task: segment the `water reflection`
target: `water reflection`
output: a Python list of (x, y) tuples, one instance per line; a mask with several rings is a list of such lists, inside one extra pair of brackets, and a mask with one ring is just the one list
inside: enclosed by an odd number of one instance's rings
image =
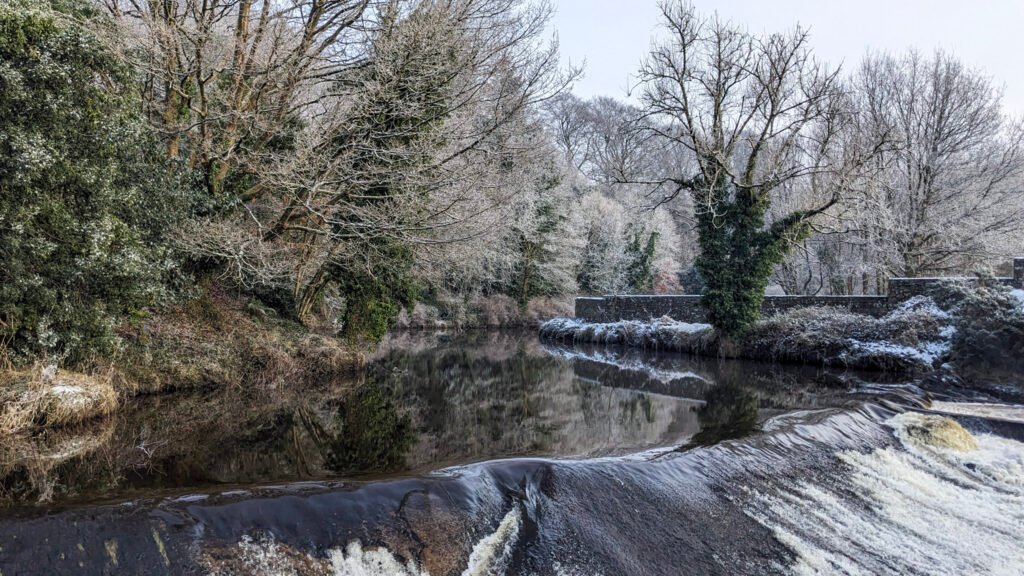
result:
[(858, 405), (863, 396), (850, 393), (855, 389), (877, 384), (876, 379), (884, 375), (837, 371), (830, 369), (735, 360), (694, 357), (674, 353), (585, 344), (572, 346), (545, 343), (546, 352), (572, 363), (577, 378), (607, 387), (627, 387), (673, 397), (688, 398), (696, 404), (694, 434), (680, 442), (680, 450), (743, 437), (758, 431), (761, 423), (776, 415), (799, 410)]
[(502, 457), (534, 455), (569, 457), (590, 457), (622, 453), (675, 443), (698, 432), (700, 400), (611, 386), (579, 376), (574, 361), (550, 353), (540, 346), (534, 334), (481, 333), (450, 340), (427, 335), (408, 335), (386, 342), (371, 370), (374, 377), (395, 390), (417, 426), (420, 441), (409, 457), (412, 468), (426, 470), (448, 465)]
[(405, 469), (405, 456), (416, 441), (409, 417), (398, 409), (392, 391), (369, 380), (303, 390), (232, 390), (134, 400), (113, 419), (78, 427), (7, 439), (0, 454), (0, 494), (14, 501), (105, 498), (128, 490), (182, 488), (216, 484), (238, 484), (295, 480), (362, 473), (387, 472)]
[(403, 469), (406, 465), (406, 455), (415, 443), (416, 435), (408, 415), (398, 411), (392, 391), (385, 387), (374, 384), (360, 388), (338, 407), (337, 420), (341, 425), (339, 432), (328, 436), (325, 466), (331, 472), (348, 475), (367, 472), (383, 472)]
[(743, 437), (755, 431), (758, 425), (759, 405), (759, 398), (750, 388), (727, 384), (712, 388), (705, 396), (705, 405), (698, 411), (702, 429), (690, 441), (690, 445), (710, 445), (723, 440)]
[(103, 500), (228, 485), (246, 485), (367, 475), (424, 473), (449, 466), (491, 459), (529, 455), (582, 458), (638, 452), (652, 448), (702, 445), (753, 433), (767, 417), (796, 408), (812, 408), (849, 402), (849, 382), (830, 373), (796, 370), (749, 363), (699, 360), (678, 355), (602, 348), (552, 348), (541, 345), (533, 334), (483, 332), (454, 338), (410, 333), (387, 339), (374, 354), (365, 376), (303, 388), (263, 386), (134, 399), (115, 418), (87, 426), (7, 439), (0, 448), (0, 495), (10, 502)]

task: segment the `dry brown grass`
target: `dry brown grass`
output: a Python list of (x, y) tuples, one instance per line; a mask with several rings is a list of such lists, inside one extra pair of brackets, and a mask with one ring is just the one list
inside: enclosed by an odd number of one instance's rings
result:
[(91, 376), (78, 373), (37, 366), (28, 369), (18, 370), (6, 370), (0, 373), (0, 435), (10, 435), (36, 427), (57, 427), (75, 424), (111, 414), (118, 406), (118, 397), (109, 378)]
[(364, 362), (363, 355), (335, 338), (314, 333), (299, 324), (282, 319), (254, 315), (243, 299), (233, 296), (214, 286), (205, 288), (201, 295), (173, 309), (134, 325), (125, 325), (118, 331), (127, 344), (117, 357), (96, 359), (84, 368), (90, 375), (38, 365), (28, 368), (14, 368), (7, 362), (2, 342), (0, 346), (0, 435), (12, 435), (27, 430), (68, 426), (110, 414), (117, 409), (119, 397), (207, 387), (256, 388), (279, 388), (304, 385), (355, 373)]
[(300, 385), (355, 372), (363, 363), (363, 356), (343, 342), (327, 335), (313, 333), (308, 328), (284, 319), (254, 313), (246, 301), (214, 286), (204, 288), (201, 295), (167, 312), (149, 319), (136, 326), (124, 328), (121, 332), (127, 343), (125, 354), (116, 361), (116, 387), (130, 394), (149, 394), (184, 389), (226, 387), (272, 387)]

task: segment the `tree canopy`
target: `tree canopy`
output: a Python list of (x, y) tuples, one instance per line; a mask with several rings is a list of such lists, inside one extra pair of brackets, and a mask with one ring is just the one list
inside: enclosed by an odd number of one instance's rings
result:
[(172, 222), (185, 199), (175, 188), (178, 182), (153, 149), (157, 144), (138, 112), (131, 71), (80, 21), (95, 16), (87, 3), (17, 0), (0, 5), (0, 337), (16, 350), (60, 356), (80, 356), (108, 349), (114, 321), (157, 300), (166, 268), (166, 251), (157, 241), (160, 231)]

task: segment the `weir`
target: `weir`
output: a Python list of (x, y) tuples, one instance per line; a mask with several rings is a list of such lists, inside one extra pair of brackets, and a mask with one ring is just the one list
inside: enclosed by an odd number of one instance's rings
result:
[[(680, 322), (701, 323), (706, 321), (700, 295), (606, 295), (595, 297), (578, 297), (575, 301), (575, 318), (589, 322), (602, 323), (624, 320), (642, 321), (668, 316)], [(763, 315), (770, 316), (796, 308), (816, 306), (836, 307), (854, 313), (879, 317), (887, 313), (897, 304), (917, 295), (926, 295), (940, 282), (953, 280), (971, 282), (976, 282), (978, 278), (958, 277), (908, 278), (895, 277), (888, 279), (888, 291), (887, 295), (869, 296), (860, 295), (842, 296), (766, 295), (762, 310)], [(1001, 282), (1013, 288), (1024, 289), (1024, 256), (1013, 260), (1013, 276), (996, 278)]]

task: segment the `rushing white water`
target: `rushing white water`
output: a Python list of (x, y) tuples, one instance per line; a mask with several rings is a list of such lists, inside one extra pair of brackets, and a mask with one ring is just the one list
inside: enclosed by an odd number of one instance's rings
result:
[(462, 576), (496, 576), (504, 573), (512, 554), (513, 548), (517, 540), (522, 522), (522, 516), (518, 507), (514, 507), (502, 520), (495, 532), (484, 538), (476, 544), (470, 556), (467, 568), (463, 571)]
[[(662, 459), (608, 458), (567, 464), (552, 471), (556, 484), (584, 471), (594, 494), (611, 495), (633, 503), (630, 507), (651, 529), (650, 540), (640, 531), (625, 534), (601, 523), (608, 520), (598, 511), (581, 519), (589, 524), (580, 532), (559, 532), (561, 526), (572, 526), (582, 510), (572, 498), (546, 501), (540, 529), (558, 536), (585, 537), (562, 549), (533, 548), (525, 558), (516, 552), (536, 543), (524, 527), (526, 521), (524, 504), (514, 504), (491, 530), (466, 542), (465, 562), (430, 569), (470, 576), (525, 574), (576, 576), (599, 574), (653, 573), (687, 557), (668, 547), (653, 562), (633, 552), (659, 540), (657, 530), (678, 530), (682, 522), (702, 518), (687, 497), (704, 494), (702, 490), (677, 492), (680, 478), (692, 489), (702, 473), (680, 477), (670, 473), (676, 463), (688, 470), (703, 468), (721, 483), (727, 500), (715, 513), (734, 517), (725, 530), (710, 520), (707, 531), (682, 532), (680, 542), (692, 537), (692, 549), (710, 544), (723, 558), (715, 563), (723, 573), (876, 575), (1024, 575), (1024, 443), (1004, 437), (967, 431), (955, 421), (935, 413), (904, 412), (884, 421), (891, 435), (867, 412), (840, 413), (821, 421), (809, 413), (793, 413), (765, 426), (765, 441), (729, 445)], [(273, 539), (242, 539), (231, 565), (212, 564), (211, 574), (251, 573), (280, 575), (325, 574), (336, 576), (428, 576), (426, 568), (385, 548), (365, 547), (355, 540), (322, 556), (276, 543)], [(947, 403), (931, 407), (936, 411), (969, 415), (1003, 415), (1012, 408)], [(782, 474), (762, 474), (784, 459), (801, 458), (806, 449), (820, 456)], [(623, 547), (607, 561), (592, 553), (605, 544)], [(611, 489), (601, 480), (606, 473), (618, 478)], [(560, 518), (561, 506), (568, 506), (569, 516)], [(718, 531), (713, 543), (705, 539)], [(851, 438), (866, 440), (842, 443)]]
[(213, 576), (225, 576), (240, 572), (265, 576), (298, 576), (306, 574), (330, 574), (334, 576), (430, 576), (428, 572), (420, 569), (413, 560), (402, 562), (386, 549), (377, 547), (365, 548), (357, 541), (350, 542), (344, 549), (329, 550), (327, 559), (318, 558), (280, 543), (268, 537), (258, 539), (246, 536), (238, 543), (233, 560), (226, 563), (211, 558), (207, 559), (208, 575)]
[(430, 576), (426, 571), (421, 571), (412, 560), (403, 564), (386, 549), (380, 548), (364, 549), (359, 542), (350, 542), (343, 554), (342, 550), (332, 550), (330, 554), (331, 567), (335, 576)]
[(1024, 444), (992, 435), (976, 434), (977, 448), (944, 442), (940, 435), (933, 444), (912, 432), (928, 422), (923, 414), (905, 413), (888, 420), (900, 444), (865, 452), (840, 452), (834, 477), (808, 479), (756, 494), (748, 513), (775, 533), (776, 537), (796, 553), (796, 563), (789, 568), (796, 574), (986, 574), (1003, 575), (1024, 574)]
[[(385, 548), (373, 547), (364, 548), (359, 541), (352, 541), (343, 549), (330, 549), (326, 561), (288, 547), (270, 538), (255, 539), (246, 535), (237, 545), (236, 564), (224, 565), (213, 562), (208, 573), (212, 576), (232, 574), (238, 566), (250, 573), (268, 576), (296, 576), (313, 572), (342, 576), (430, 576), (429, 572), (420, 568), (414, 560), (402, 561)], [(494, 532), (486, 536), (475, 545), (462, 576), (496, 576), (505, 574), (522, 524), (520, 508), (516, 507), (505, 515)]]

